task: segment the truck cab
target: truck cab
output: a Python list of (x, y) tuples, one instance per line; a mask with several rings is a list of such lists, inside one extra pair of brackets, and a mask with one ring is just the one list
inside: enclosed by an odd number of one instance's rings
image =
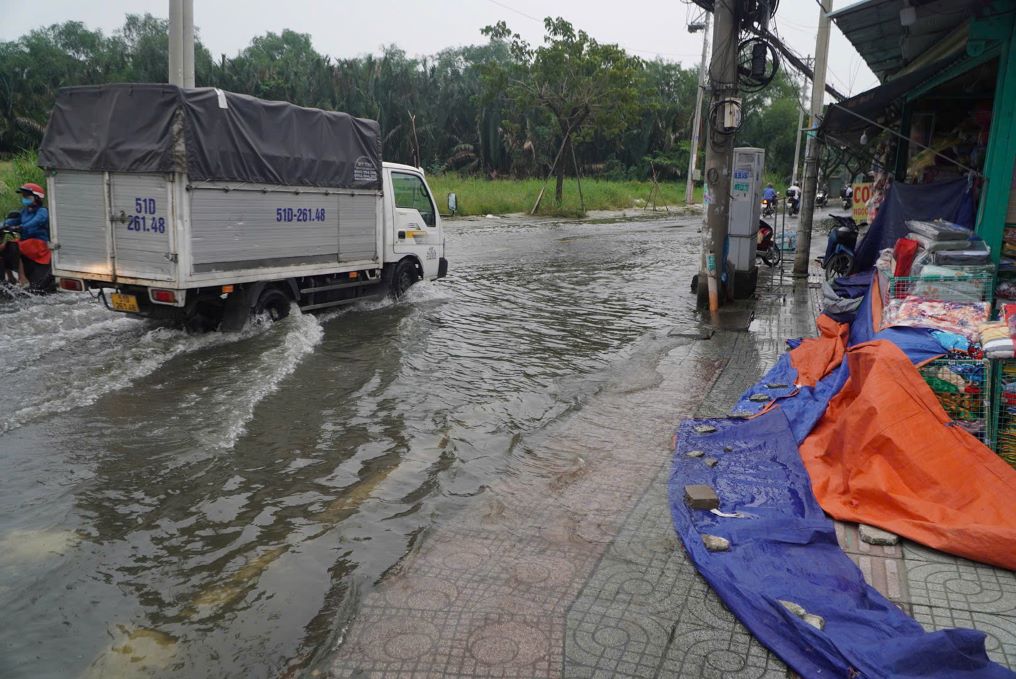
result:
[(419, 267), (419, 276), (424, 279), (443, 277), (448, 272), (444, 249), (444, 237), (441, 219), (436, 202), (427, 184), (422, 170), (406, 165), (384, 162), (384, 172), (385, 256), (385, 262), (397, 262), (407, 256), (415, 258)]

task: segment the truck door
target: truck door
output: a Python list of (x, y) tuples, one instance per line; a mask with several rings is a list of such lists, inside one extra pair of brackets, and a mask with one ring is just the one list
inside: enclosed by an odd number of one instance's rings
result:
[(110, 218), (113, 234), (113, 260), (116, 276), (156, 280), (174, 280), (176, 269), (176, 256), (172, 247), (172, 225), (170, 212), (169, 189), (171, 183), (162, 175), (116, 173), (110, 175)]
[(393, 227), (395, 231), (393, 242), (393, 248), (396, 254), (415, 254), (423, 265), (425, 279), (436, 277), (441, 254), (442, 236), (437, 210), (422, 176), (408, 172), (393, 170), (391, 174), (393, 205)]

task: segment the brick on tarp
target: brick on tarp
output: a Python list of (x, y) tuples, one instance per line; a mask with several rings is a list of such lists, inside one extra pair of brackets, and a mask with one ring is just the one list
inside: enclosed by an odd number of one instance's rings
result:
[(719, 507), (719, 499), (715, 491), (711, 486), (703, 484), (691, 484), (684, 487), (684, 500), (687, 505), (694, 509), (698, 509), (711, 510)]

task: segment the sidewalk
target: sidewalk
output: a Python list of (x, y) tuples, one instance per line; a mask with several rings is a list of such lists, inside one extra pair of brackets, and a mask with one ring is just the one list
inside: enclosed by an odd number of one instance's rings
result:
[[(539, 458), (559, 460), (553, 468), (523, 469), (493, 484), (475, 509), (423, 536), (422, 547), (365, 598), (334, 659), (334, 676), (581, 677), (785, 677), (793, 675), (734, 619), (689, 563), (671, 525), (667, 495), (673, 432), (680, 418), (726, 415), (738, 396), (778, 359), (786, 338), (813, 335), (819, 283), (764, 275), (756, 303), (727, 307), (716, 327), (678, 328), (647, 340), (647, 354), (664, 356), (658, 363), (633, 365), (627, 377), (607, 387), (542, 443)], [(988, 652), (997, 661), (1016, 668), (1016, 574), (912, 546), (874, 547), (858, 541), (856, 527), (840, 525), (841, 544), (872, 584), (930, 629), (963, 625), (988, 633)]]

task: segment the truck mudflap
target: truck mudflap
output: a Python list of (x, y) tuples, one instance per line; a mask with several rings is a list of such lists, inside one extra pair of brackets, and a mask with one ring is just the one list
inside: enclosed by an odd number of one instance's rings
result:
[(439, 263), (437, 276), (439, 279), (447, 276), (448, 268), (448, 260), (444, 257), (439, 258)]

